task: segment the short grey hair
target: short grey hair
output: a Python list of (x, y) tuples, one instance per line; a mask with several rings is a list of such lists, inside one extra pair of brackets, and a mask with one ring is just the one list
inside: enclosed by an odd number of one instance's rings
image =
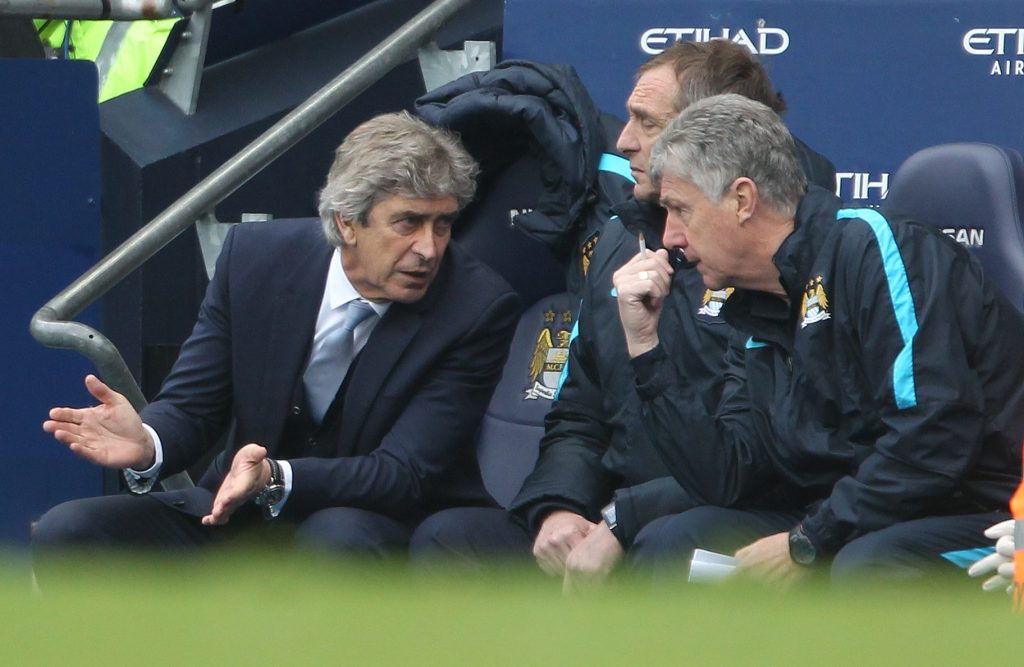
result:
[(807, 186), (807, 180), (800, 166), (793, 138), (776, 112), (761, 103), (737, 94), (723, 94), (706, 98), (689, 106), (664, 130), (652, 151), (650, 170), (652, 181), (658, 189), (665, 173), (691, 180), (712, 201), (719, 202), (736, 178), (749, 177), (757, 186), (760, 198), (780, 213), (792, 215)]
[(343, 219), (366, 225), (370, 211), (376, 203), (390, 196), (413, 198), (440, 198), (453, 196), (462, 210), (474, 197), (479, 167), (452, 131), (430, 125), (406, 112), (381, 114), (356, 127), (336, 150), (335, 157), (319, 196), (319, 213), (327, 241), (340, 248), (344, 242), (335, 223), (335, 213)]

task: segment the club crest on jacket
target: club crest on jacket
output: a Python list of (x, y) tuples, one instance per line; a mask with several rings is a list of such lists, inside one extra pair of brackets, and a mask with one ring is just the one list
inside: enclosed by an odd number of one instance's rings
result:
[(549, 309), (543, 313), (544, 321), (537, 338), (528, 373), (530, 385), (525, 389), (524, 400), (552, 399), (557, 391), (563, 370), (568, 359), (573, 321), (573, 313), (568, 310), (558, 312)]
[(735, 289), (730, 287), (720, 290), (713, 290), (707, 289), (704, 294), (701, 307), (697, 310), (697, 315), (702, 315), (716, 318), (720, 316), (721, 309)]
[(822, 283), (823, 279), (820, 275), (807, 282), (801, 305), (801, 329), (813, 323), (830, 319), (829, 302)]

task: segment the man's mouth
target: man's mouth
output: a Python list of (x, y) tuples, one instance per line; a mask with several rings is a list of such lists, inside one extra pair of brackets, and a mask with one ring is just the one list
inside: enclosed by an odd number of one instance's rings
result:
[(417, 283), (429, 281), (432, 274), (429, 270), (400, 270), (400, 273), (410, 280)]

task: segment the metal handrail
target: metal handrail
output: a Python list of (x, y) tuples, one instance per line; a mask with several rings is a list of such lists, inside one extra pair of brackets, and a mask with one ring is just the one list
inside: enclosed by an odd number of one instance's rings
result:
[(44, 2), (40, 0), (4, 0), (0, 5), (0, 15), (33, 18), (126, 20), (144, 20), (187, 16), (212, 4), (214, 0), (51, 0)]
[[(428, 6), (190, 190), (38, 310), (32, 318), (29, 329), (33, 337), (44, 346), (76, 350), (90, 360), (107, 383), (127, 398), (138, 411), (147, 404), (143, 394), (119, 352), (110, 340), (93, 328), (71, 320), (194, 223), (256, 174), (328, 119), (349, 102), (411, 56), (437, 32), (451, 17), (470, 4), (473, 0), (436, 0)], [(191, 486), (191, 480), (183, 473), (162, 481), (165, 489)]]

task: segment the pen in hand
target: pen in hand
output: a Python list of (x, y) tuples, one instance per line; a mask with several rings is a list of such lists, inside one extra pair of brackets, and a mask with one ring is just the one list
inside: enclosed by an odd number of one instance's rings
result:
[(641, 258), (647, 258), (647, 249), (644, 232), (640, 231), (638, 234), (639, 250)]

